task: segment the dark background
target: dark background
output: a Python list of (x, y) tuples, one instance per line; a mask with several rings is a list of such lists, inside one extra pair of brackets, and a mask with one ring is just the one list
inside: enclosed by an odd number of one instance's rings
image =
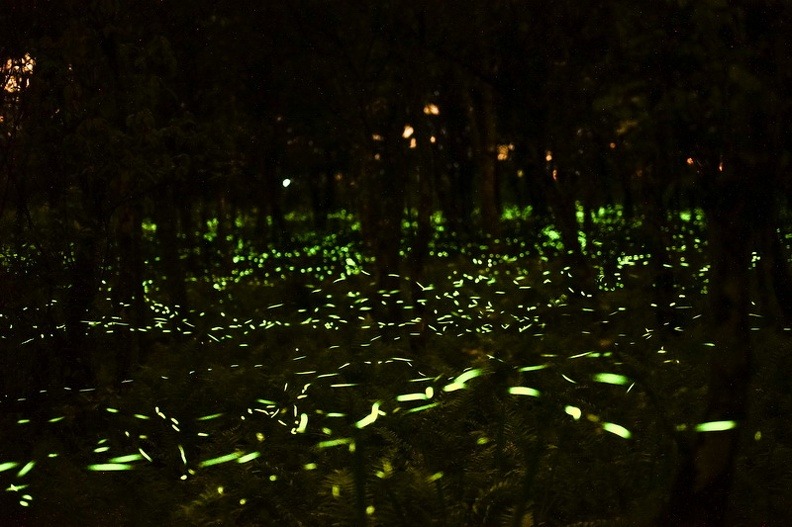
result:
[[(552, 223), (564, 248), (553, 257), (569, 270), (569, 286), (603, 305), (596, 270), (580, 240), (595, 233), (594, 213), (602, 207), (619, 207), (625, 221), (639, 220), (638, 244), (648, 256), (648, 288), (639, 294), (658, 305), (657, 324), (674, 326), (672, 303), (679, 270), (671, 265), (674, 221), (681, 211), (703, 211), (703, 255), (710, 264), (706, 315), (708, 340), (716, 344), (718, 357), (710, 362), (701, 421), (743, 420), (748, 410), (754, 350), (748, 312), (758, 313), (780, 329), (792, 313), (792, 288), (785, 237), (789, 214), (792, 95), (792, 5), (783, 1), (658, 0), (649, 2), (419, 1), (90, 1), (6, 1), (0, 12), (0, 204), (0, 309), (18, 325), (1, 342), (0, 388), (7, 412), (15, 397), (58, 386), (112, 386), (145, 366), (148, 344), (137, 337), (119, 340), (105, 356), (105, 377), (90, 358), (98, 345), (84, 330), (108, 293), (120, 320), (135, 326), (152, 316), (143, 291), (155, 265), (162, 299), (177, 312), (219, 308), (191, 296), (190, 279), (209, 257), (230, 266), (240, 216), (246, 217), (245, 237), (261, 247), (285, 249), (301, 245), (301, 232), (343, 232), (340, 211), (352, 218), (377, 291), (398, 291), (415, 301), (422, 292), (399, 281), (405, 274), (420, 283), (431, 269), (432, 216), (439, 214), (459, 245), (479, 240), (495, 253), (504, 250), (510, 232), (503, 219), (504, 210), (531, 210), (526, 230), (535, 233)], [(734, 430), (701, 436), (681, 448), (678, 474), (664, 499), (657, 524), (722, 525), (732, 479), (739, 433)], [(54, 335), (49, 347), (21, 357), (21, 327)], [(396, 324), (405, 319), (396, 295), (386, 295), (374, 318)], [(409, 353), (427, 354), (425, 327), (410, 342)], [(199, 231), (212, 221), (215, 237), (209, 251)], [(32, 319), (25, 307), (50, 305)], [(145, 228), (156, 223), (155, 237)]]

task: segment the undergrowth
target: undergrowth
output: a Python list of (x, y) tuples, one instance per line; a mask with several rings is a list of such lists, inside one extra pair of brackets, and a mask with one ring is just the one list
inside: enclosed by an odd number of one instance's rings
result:
[[(384, 332), (370, 263), (351, 239), (341, 244), (338, 237), (302, 240), (290, 249), (255, 249), (245, 245), (231, 261), (209, 263), (189, 281), (189, 313), (169, 309), (154, 268), (148, 294), (152, 318), (140, 329), (118, 324), (112, 304), (101, 304), (85, 329), (100, 349), (110, 349), (122, 339), (138, 338), (147, 359), (129, 383), (103, 385), (61, 395), (31, 394), (22, 401), (4, 401), (3, 429), (9, 431), (0, 460), (5, 510), (32, 525), (306, 525), (439, 526), (638, 525), (652, 518), (672, 482), (678, 438), (698, 423), (709, 361), (717, 359), (706, 329), (706, 262), (699, 247), (672, 251), (677, 264), (673, 324), (659, 323), (650, 270), (640, 246), (608, 239), (631, 235), (624, 225), (618, 233), (604, 228), (588, 255), (600, 275), (598, 294), (589, 297), (569, 288), (571, 270), (556, 248), (507, 236), (497, 241), (434, 240), (418, 306), (410, 276), (402, 276), (402, 322)], [(758, 360), (751, 419), (743, 428), (745, 435), (732, 517), (737, 524), (780, 519), (791, 506), (789, 459), (792, 438), (785, 420), (792, 405), (788, 375), (790, 332), (756, 318), (754, 337)], [(50, 336), (36, 337), (30, 322), (44, 315), (33, 310), (4, 313), (6, 339), (21, 353), (52, 353)], [(692, 240), (698, 235), (692, 227), (678, 234)]]

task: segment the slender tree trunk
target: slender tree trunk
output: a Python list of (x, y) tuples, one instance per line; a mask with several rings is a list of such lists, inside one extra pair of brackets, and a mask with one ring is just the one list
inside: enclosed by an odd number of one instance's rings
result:
[(325, 231), (327, 227), (327, 218), (333, 204), (334, 182), (334, 164), (327, 163), (320, 168), (321, 172), (317, 175), (318, 181), (310, 186), (311, 201), (312, 207), (314, 228), (321, 232)]
[(391, 148), (398, 151), (389, 153), (388, 160), (379, 171), (381, 192), (371, 198), (379, 201), (376, 225), (378, 234), (375, 241), (375, 256), (377, 263), (377, 273), (379, 290), (385, 292), (385, 301), (387, 312), (387, 321), (393, 323), (401, 322), (401, 310), (398, 303), (401, 288), (400, 277), (402, 222), (404, 210), (404, 187), (405, 175), (403, 170), (404, 166), (400, 145), (395, 145)]
[(187, 256), (185, 263), (187, 270), (195, 272), (198, 266), (196, 262), (197, 258), (195, 252), (198, 246), (197, 233), (198, 227), (195, 221), (193, 209), (193, 202), (191, 196), (180, 195), (177, 200), (178, 204), (179, 224), (179, 229), (184, 237), (184, 247), (187, 252)]
[(770, 268), (770, 274), (772, 282), (775, 299), (782, 317), (787, 321), (792, 320), (792, 274), (790, 274), (788, 259), (785, 253), (780, 234), (773, 225), (770, 233), (771, 237), (770, 242), (770, 246), (767, 252), (768, 260), (766, 265)]
[(748, 405), (748, 391), (752, 368), (752, 352), (748, 319), (749, 295), (750, 232), (751, 212), (748, 207), (754, 185), (747, 182), (750, 173), (743, 167), (730, 166), (728, 174), (711, 174), (712, 181), (719, 181), (712, 190), (714, 198), (707, 211), (710, 253), (712, 264), (709, 292), (712, 309), (710, 340), (716, 344), (712, 352), (706, 410), (701, 422), (736, 422), (736, 428), (712, 432), (698, 432), (692, 442), (680, 444), (680, 468), (672, 492), (670, 501), (660, 520), (660, 525), (679, 526), (724, 526), (728, 506), (741, 427), (745, 422)]
[(497, 169), (497, 140), (495, 106), (492, 86), (484, 86), (481, 93), (480, 119), (482, 135), (479, 189), (483, 224), (486, 232), (494, 237), (498, 237), (500, 233), (500, 214)]
[(28, 209), (27, 194), (24, 181), (15, 177), (14, 182), (16, 193), (16, 200), (14, 230), (14, 240), (17, 251), (22, 252), (26, 239), (26, 230)]
[(545, 162), (544, 157), (544, 153), (540, 154), (531, 146), (524, 142), (517, 143), (514, 154), (515, 158), (515, 163), (519, 169), (523, 170), (523, 175), (520, 179), (520, 185), (523, 189), (523, 193), (525, 196), (521, 206), (531, 206), (533, 215), (539, 218), (546, 218), (550, 212), (545, 185), (541, 183), (547, 176), (544, 168)]
[(577, 219), (576, 203), (571, 192), (564, 188), (564, 176), (554, 164), (544, 176), (543, 185), (549, 206), (555, 220), (565, 252), (565, 259), (572, 270), (572, 286), (576, 293), (587, 294), (594, 294), (596, 290), (594, 272), (590, 263), (583, 253), (579, 237), (580, 226)]
[(470, 135), (470, 114), (469, 109), (471, 102), (464, 80), (460, 78), (452, 78), (449, 82), (462, 85), (456, 89), (442, 91), (440, 104), (443, 109), (440, 117), (446, 132), (439, 135), (443, 145), (442, 175), (440, 182), (438, 195), (442, 209), (451, 231), (459, 235), (470, 230), (474, 195), (473, 181), (474, 171), (472, 161), (472, 147)]
[(361, 153), (365, 158), (361, 162), (361, 183), (363, 187), (362, 217), (364, 238), (375, 258), (378, 303), (381, 310), (379, 316), (387, 322), (393, 324), (401, 321), (401, 310), (398, 303), (400, 287), (400, 254), (402, 230), (401, 225), (404, 207), (405, 166), (400, 134), (394, 131), (388, 138), (381, 159), (377, 162), (372, 161), (373, 156), (364, 149)]
[[(134, 328), (138, 327), (144, 318), (145, 304), (143, 286), (143, 264), (141, 230), (141, 216), (138, 206), (128, 203), (120, 208), (116, 226), (116, 240), (118, 248), (119, 264), (117, 280), (117, 284), (115, 288), (116, 296), (121, 305), (120, 309), (130, 326)], [(117, 368), (116, 375), (123, 378), (128, 378), (131, 371), (139, 362), (140, 351), (139, 332), (133, 332), (120, 343), (116, 364)]]
[(498, 205), (498, 187), (496, 166), (497, 160), (497, 141), (495, 107), (493, 89), (488, 85), (484, 85), (480, 88), (477, 100), (471, 100), (471, 114), (470, 119), (475, 158), (478, 175), (478, 200), (481, 216), (481, 225), (484, 232), (494, 237), (498, 237), (500, 233), (500, 213)]
[(417, 230), (411, 249), (410, 265), (411, 279), (411, 293), (413, 309), (412, 316), (419, 320), (418, 326), (414, 328), (410, 341), (412, 350), (416, 353), (424, 350), (426, 340), (425, 303), (425, 296), (422, 288), (425, 266), (432, 234), (431, 218), (434, 192), (435, 172), (434, 152), (429, 138), (431, 133), (421, 115), (413, 117), (416, 123), (416, 137), (418, 165), (416, 174), (418, 199), (417, 208)]
[(267, 212), (271, 219), (271, 228), (269, 231), (270, 239), (277, 242), (284, 240), (287, 236), (284, 214), (281, 205), (282, 182), (280, 178), (280, 162), (279, 155), (273, 151), (265, 154), (262, 164), (262, 175), (264, 183), (265, 203)]
[(185, 269), (180, 254), (182, 247), (179, 236), (179, 221), (177, 208), (173, 206), (172, 200), (157, 204), (158, 227), (157, 232), (165, 283), (164, 288), (168, 295), (170, 303), (179, 313), (185, 313), (188, 308)]
[(100, 259), (100, 244), (98, 234), (86, 228), (77, 241), (73, 263), (70, 270), (71, 278), (71, 285), (67, 293), (64, 308), (65, 337), (60, 348), (61, 357), (54, 362), (60, 366), (60, 371), (54, 372), (53, 379), (56, 383), (65, 382), (67, 386), (78, 387), (93, 385), (94, 381), (91, 340), (87, 334), (88, 326), (85, 322), (88, 317), (98, 290)]
[(756, 248), (760, 258), (757, 265), (758, 271), (757, 275), (760, 304), (766, 316), (771, 319), (792, 320), (792, 277), (780, 234), (778, 230), (777, 207), (775, 196), (767, 194), (767, 203), (757, 203), (755, 207), (755, 225), (754, 229), (757, 239)]
[(657, 166), (647, 168), (641, 181), (643, 220), (644, 233), (646, 237), (646, 247), (650, 257), (650, 264), (652, 275), (652, 294), (657, 305), (656, 316), (660, 327), (666, 330), (672, 330), (677, 326), (678, 318), (677, 312), (671, 305), (674, 301), (674, 278), (668, 248), (672, 246), (671, 236), (667, 229), (666, 208), (662, 198), (664, 190), (665, 182), (669, 177), (670, 163), (658, 163)]

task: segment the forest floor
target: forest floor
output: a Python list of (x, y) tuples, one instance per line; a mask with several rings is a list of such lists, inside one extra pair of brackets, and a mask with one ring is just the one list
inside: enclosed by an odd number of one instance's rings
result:
[[(110, 302), (100, 303), (85, 330), (100, 353), (93, 359), (100, 381), (93, 387), (72, 387), (65, 397), (44, 393), (4, 396), (0, 418), (0, 485), (4, 488), (0, 525), (307, 525), (445, 525), (449, 526), (638, 525), (652, 517), (669, 491), (680, 441), (698, 432), (709, 362), (718, 358), (707, 328), (707, 269), (699, 222), (679, 220), (672, 250), (675, 297), (669, 306), (659, 306), (651, 282), (650, 266), (637, 229), (605, 214), (587, 241), (586, 254), (597, 276), (597, 293), (583, 294), (573, 288), (576, 270), (567, 266), (552, 230), (527, 233), (515, 225), (497, 242), (463, 240), (439, 231), (421, 284), (402, 274), (399, 322), (380, 323), (381, 305), (393, 292), (375, 290), (372, 266), (355, 235), (305, 233), (285, 247), (256, 248), (242, 239), (232, 240), (233, 252), (208, 244), (194, 254), (201, 269), (189, 276), (189, 309), (171, 306), (154, 262), (147, 285), (149, 319), (133, 327)], [(740, 423), (743, 439), (729, 519), (733, 525), (781, 525), (792, 508), (792, 379), (792, 332), (757, 315), (751, 317), (757, 362), (749, 422)], [(12, 353), (22, 370), (43, 353), (56, 353), (51, 338), (29, 322), (43, 306), (29, 305), (24, 313), (2, 314), (3, 353)], [(131, 339), (139, 346), (145, 362), (130, 380), (113, 384), (100, 355)]]

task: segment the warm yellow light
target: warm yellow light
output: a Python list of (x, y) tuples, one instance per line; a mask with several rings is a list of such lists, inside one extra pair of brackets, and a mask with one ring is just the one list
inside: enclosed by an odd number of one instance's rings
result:
[(686, 161), (689, 166), (692, 166), (694, 163), (694, 159), (689, 157)]
[(610, 150), (611, 149), (615, 149), (617, 145), (616, 144), (615, 142), (613, 142), (609, 143)]
[(547, 162), (551, 162), (553, 158), (552, 153), (552, 152), (548, 150), (546, 153), (545, 159)]
[(7, 59), (6, 63), (0, 67), (0, 73), (5, 79), (3, 89), (10, 93), (16, 92), (29, 86), (29, 78), (32, 74), (35, 64), (35, 60), (27, 53), (20, 59)]
[(423, 110), (424, 114), (429, 115), (439, 115), (440, 111), (438, 106), (432, 103), (427, 103), (429, 104), (426, 104)]
[(413, 135), (414, 131), (413, 127), (411, 125), (407, 124), (406, 124), (403, 132), (402, 137), (406, 139), (411, 137)]
[(514, 144), (505, 144), (497, 146), (497, 160), (504, 161), (509, 159), (510, 153), (514, 148)]
[(430, 143), (435, 144), (436, 142), (436, 138), (435, 136), (431, 136), (430, 139)]
[(372, 140), (377, 141), (381, 141), (383, 140), (383, 136), (379, 134), (372, 134)]
[(416, 138), (415, 139), (414, 137), (410, 139), (410, 143), (409, 148), (412, 149), (413, 149), (417, 147), (417, 143)]

